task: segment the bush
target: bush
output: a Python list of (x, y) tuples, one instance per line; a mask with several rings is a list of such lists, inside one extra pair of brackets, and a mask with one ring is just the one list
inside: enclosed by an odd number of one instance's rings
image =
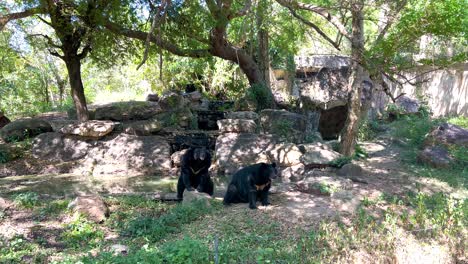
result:
[(14, 200), (15, 203), (20, 206), (26, 208), (32, 208), (38, 205), (39, 205), (39, 197), (37, 193), (33, 192), (25, 192), (27, 193), (22, 193), (15, 195)]
[(247, 97), (252, 100), (254, 100), (257, 104), (257, 111), (259, 111), (265, 109), (272, 108), (274, 105), (274, 98), (272, 97), (270, 92), (267, 87), (263, 84), (255, 84), (250, 87), (250, 88), (247, 93)]

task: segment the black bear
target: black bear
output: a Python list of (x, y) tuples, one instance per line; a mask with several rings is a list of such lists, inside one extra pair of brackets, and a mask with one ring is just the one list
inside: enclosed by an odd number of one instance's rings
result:
[(249, 202), (249, 207), (252, 209), (256, 209), (256, 203), (259, 198), (264, 206), (270, 204), (268, 198), (268, 193), (271, 186), (271, 180), (276, 178), (278, 173), (276, 163), (269, 164), (265, 163), (259, 163), (241, 169), (234, 174), (226, 192), (223, 203), (227, 205), (231, 203), (244, 203)]
[(211, 164), (211, 156), (207, 149), (203, 147), (198, 147), (194, 148), (192, 147), (183, 155), (181, 163), (181, 174), (178, 180), (177, 191), (177, 198), (182, 201), (184, 190), (192, 191), (195, 189), (200, 192), (208, 193), (209, 195), (213, 195), (214, 187), (213, 181), (211, 179), (208, 171)]

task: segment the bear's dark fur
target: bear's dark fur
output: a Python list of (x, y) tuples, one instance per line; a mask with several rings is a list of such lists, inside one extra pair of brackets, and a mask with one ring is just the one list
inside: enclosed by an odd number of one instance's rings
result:
[(268, 193), (271, 186), (271, 180), (277, 177), (277, 170), (276, 163), (269, 164), (263, 163), (259, 163), (241, 169), (234, 174), (226, 192), (224, 199), (224, 204), (237, 203), (244, 203), (248, 202), (251, 209), (256, 209), (256, 201), (259, 199), (264, 206), (270, 204), (268, 198)]
[(181, 200), (183, 197), (183, 193), (186, 188), (188, 191), (192, 191), (195, 189), (200, 192), (208, 193), (209, 195), (213, 195), (214, 188), (214, 184), (209, 175), (209, 168), (211, 165), (211, 156), (209, 152), (206, 148), (200, 147), (195, 148), (191, 148), (186, 152), (182, 158), (181, 165), (181, 174), (178, 181), (177, 190), (177, 198)]

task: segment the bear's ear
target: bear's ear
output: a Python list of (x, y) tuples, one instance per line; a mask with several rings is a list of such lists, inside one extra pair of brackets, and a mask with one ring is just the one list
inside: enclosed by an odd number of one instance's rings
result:
[(276, 162), (272, 162), (274, 163), (271, 163), (271, 166), (274, 168), (276, 168), (277, 164), (276, 166)]

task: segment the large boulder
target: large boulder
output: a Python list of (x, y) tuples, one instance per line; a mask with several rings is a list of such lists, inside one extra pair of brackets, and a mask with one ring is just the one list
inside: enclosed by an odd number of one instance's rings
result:
[(443, 145), (448, 146), (452, 145), (468, 147), (468, 130), (458, 126), (452, 124), (444, 123), (434, 128), (430, 133), (429, 133), (424, 142), (426, 146), (437, 145)]
[(300, 159), (302, 155), (303, 155), (301, 151), (295, 144), (291, 143), (280, 143), (275, 145), (271, 148), (267, 150), (267, 153), (271, 159), (275, 161), (281, 166), (292, 166), (297, 165), (301, 163)]
[(258, 120), (259, 116), (258, 114), (252, 111), (239, 111), (235, 112), (230, 112), (226, 113), (226, 118), (229, 119), (243, 119), (254, 120), (254, 121)]
[(105, 121), (91, 120), (81, 123), (68, 125), (60, 129), (61, 133), (69, 135), (76, 135), (84, 137), (88, 137), (99, 138), (111, 133), (115, 126), (115, 123), (111, 121)]
[(130, 101), (126, 102), (120, 102), (112, 103), (96, 107), (94, 119), (99, 120), (125, 121), (130, 120), (144, 120), (149, 119), (159, 113), (163, 112), (162, 108), (160, 107), (158, 103), (145, 101)]
[(245, 166), (261, 162), (270, 162), (267, 152), (269, 149), (273, 148), (276, 142), (275, 138), (270, 135), (263, 135), (248, 133), (243, 133), (239, 134), (235, 133), (225, 133), (217, 137), (215, 153), (217, 161), (218, 169), (227, 173), (232, 173)]
[(101, 197), (97, 195), (91, 195), (87, 196), (78, 196), (69, 204), (68, 208), (76, 214), (82, 215), (94, 222), (98, 223), (102, 223), (109, 215), (109, 210), (107, 206)]
[(318, 143), (304, 144), (298, 147), (304, 152), (301, 158), (301, 162), (305, 165), (325, 165), (342, 156), (341, 154), (332, 150), (328, 145), (317, 142)]
[(55, 161), (60, 162), (64, 162), (76, 160), (84, 158), (91, 146), (92, 145), (84, 140), (77, 137), (71, 136), (67, 136), (63, 134), (55, 132), (50, 132), (42, 134), (35, 138), (32, 144), (32, 153), (35, 158), (43, 160)]
[(4, 141), (8, 142), (17, 141), (21, 141), (27, 138), (33, 137), (43, 133), (49, 132), (53, 132), (52, 126), (46, 121), (40, 119), (34, 118), (29, 119), (23, 119), (14, 121), (8, 124), (1, 129), (0, 130), (0, 136)]
[(240, 119), (223, 119), (217, 121), (218, 129), (219, 127), (220, 132), (225, 133), (231, 132), (240, 133), (255, 133), (257, 127), (256, 123), (252, 120)]
[(342, 67), (334, 69), (328, 68), (331, 66), (322, 67), (317, 73), (312, 72), (308, 77), (306, 72), (304, 76), (298, 76), (303, 78), (299, 78), (298, 84), (302, 103), (308, 108), (314, 108), (318, 107), (325, 110), (339, 106), (344, 106), (347, 104), (348, 92), (349, 67)]
[(201, 199), (205, 205), (205, 206), (209, 207), (210, 205), (211, 196), (209, 194), (196, 191), (185, 191), (183, 195), (183, 204), (190, 204), (196, 201), (200, 201)]
[(154, 102), (158, 102), (159, 100), (159, 95), (157, 94), (148, 94), (146, 98), (146, 101)]
[(359, 165), (350, 163), (348, 164), (346, 164), (337, 171), (337, 175), (350, 178), (350, 177), (354, 177), (358, 176), (358, 177), (363, 175), (363, 170)]
[(303, 115), (286, 111), (287, 110), (283, 110), (266, 109), (260, 112), (260, 120), (261, 126), (266, 133), (277, 135), (281, 138), (291, 141), (298, 142), (302, 140), (304, 136), (304, 132), (307, 128), (307, 118)]
[(400, 114), (413, 114), (418, 112), (420, 105), (419, 101), (416, 99), (411, 98), (407, 96), (400, 96), (395, 100), (395, 104), (398, 108), (402, 110), (402, 113)]
[(446, 148), (442, 146), (428, 146), (423, 149), (423, 150), (419, 152), (418, 157), (417, 157), (420, 162), (431, 166), (437, 168), (448, 168), (453, 160)]
[(171, 160), (173, 167), (179, 167), (181, 166), (182, 158), (188, 150), (189, 149), (185, 149), (178, 151), (174, 152), (171, 156)]
[(165, 122), (162, 120), (158, 118), (152, 118), (148, 120), (143, 120), (130, 122), (123, 125), (123, 129), (125, 133), (129, 134), (142, 136), (147, 135), (151, 135), (156, 133), (162, 130), (165, 126)]
[(4, 127), (6, 125), (11, 122), (6, 116), (4, 116), (3, 112), (0, 112), (0, 129)]
[(192, 92), (184, 94), (185, 99), (186, 98), (192, 102), (196, 102), (201, 100), (203, 96), (202, 95), (199, 91), (195, 91), (193, 92)]
[(156, 136), (138, 136), (126, 134), (121, 134), (101, 142), (89, 151), (85, 161), (83, 169), (95, 176), (104, 175), (148, 175), (160, 173), (162, 171), (167, 171), (171, 169), (170, 149), (170, 145), (164, 138)]
[(305, 176), (305, 167), (303, 163), (299, 164), (284, 168), (281, 172), (281, 178), (283, 182), (297, 182), (302, 180)]
[(136, 135), (150, 135), (155, 134), (160, 131), (164, 128), (169, 127), (179, 126), (185, 128), (190, 127), (192, 123), (193, 115), (189, 108), (183, 107), (185, 108), (179, 108), (172, 111), (161, 113), (156, 115), (150, 119), (123, 123), (123, 129), (125, 133)]
[(186, 103), (183, 96), (175, 92), (171, 91), (164, 93), (160, 98), (159, 101), (160, 106), (166, 111), (176, 109), (184, 106)]

